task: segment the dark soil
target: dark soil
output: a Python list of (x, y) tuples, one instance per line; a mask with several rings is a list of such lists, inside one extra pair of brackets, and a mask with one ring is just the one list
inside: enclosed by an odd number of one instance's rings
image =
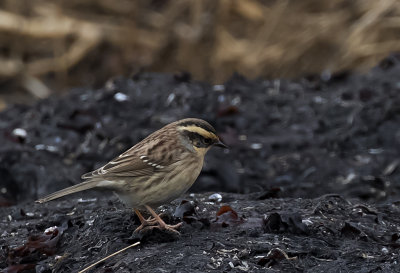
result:
[[(6, 272), (75, 272), (136, 241), (140, 244), (98, 265), (92, 272), (243, 272), (396, 272), (400, 271), (399, 249), (400, 245), (400, 65), (397, 57), (390, 57), (364, 76), (348, 73), (305, 78), (297, 81), (279, 80), (249, 80), (237, 75), (224, 85), (216, 86), (191, 81), (188, 75), (139, 74), (129, 79), (121, 78), (110, 81), (100, 90), (73, 89), (67, 96), (47, 98), (33, 106), (16, 105), (0, 114), (0, 245), (0, 267)], [(203, 172), (190, 192), (198, 192), (182, 198), (194, 202), (167, 204), (158, 210), (165, 211), (165, 220), (170, 223), (184, 222), (180, 236), (154, 230), (140, 235), (132, 233), (139, 222), (130, 209), (124, 207), (112, 193), (86, 192), (41, 205), (32, 203), (38, 197), (79, 182), (80, 175), (100, 166), (165, 124), (184, 117), (196, 117), (205, 119), (215, 126), (230, 150), (213, 149), (207, 157)], [(221, 193), (221, 203), (208, 198), (213, 193)]]

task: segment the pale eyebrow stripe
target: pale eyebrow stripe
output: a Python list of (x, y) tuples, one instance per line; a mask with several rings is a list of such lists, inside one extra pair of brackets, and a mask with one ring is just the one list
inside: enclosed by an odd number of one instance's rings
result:
[(217, 139), (219, 138), (215, 135), (215, 134), (204, 129), (200, 127), (196, 126), (179, 126), (178, 129), (181, 130), (185, 130), (191, 132), (197, 133), (202, 136), (206, 138)]

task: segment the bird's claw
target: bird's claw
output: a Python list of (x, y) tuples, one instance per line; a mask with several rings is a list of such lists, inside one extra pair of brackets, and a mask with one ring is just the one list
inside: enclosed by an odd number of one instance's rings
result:
[(142, 224), (134, 231), (136, 232), (140, 232), (140, 233), (148, 231), (155, 229), (158, 229), (162, 231), (165, 231), (179, 235), (180, 235), (180, 232), (176, 229), (179, 229), (182, 225), (182, 223), (179, 223), (175, 225), (170, 225), (166, 224), (162, 225), (163, 224), (153, 225), (146, 225)]

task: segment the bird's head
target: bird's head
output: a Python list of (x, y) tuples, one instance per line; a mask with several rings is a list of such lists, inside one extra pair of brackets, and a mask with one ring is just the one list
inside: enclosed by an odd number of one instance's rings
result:
[(219, 138), (216, 134), (216, 130), (207, 122), (200, 119), (191, 118), (178, 121), (176, 125), (177, 129), (183, 140), (187, 145), (189, 149), (196, 152), (200, 155), (204, 155), (212, 146), (218, 146), (226, 148), (228, 147), (225, 144), (221, 142)]

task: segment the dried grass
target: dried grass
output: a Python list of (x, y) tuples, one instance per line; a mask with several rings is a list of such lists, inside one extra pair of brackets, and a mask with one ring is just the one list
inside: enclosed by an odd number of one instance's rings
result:
[[(329, 1), (311, 0), (298, 1), (294, 0), (259, 1), (253, 0), (207, 0), (191, 1), (187, 0), (165, 1), (95, 0), (4, 0), (0, 5), (0, 78), (43, 79), (50, 74), (54, 74), (66, 84), (80, 82), (98, 83), (112, 75), (128, 73), (138, 68), (144, 68), (149, 70), (174, 72), (183, 70), (191, 72), (195, 78), (215, 82), (223, 82), (235, 71), (250, 77), (264, 76), (273, 77), (294, 77), (306, 74), (319, 73), (324, 70), (337, 71), (369, 68), (390, 53), (400, 50), (400, 0), (333, 0)], [(46, 92), (38, 92), (27, 85), (27, 89), (38, 96), (47, 96)]]

